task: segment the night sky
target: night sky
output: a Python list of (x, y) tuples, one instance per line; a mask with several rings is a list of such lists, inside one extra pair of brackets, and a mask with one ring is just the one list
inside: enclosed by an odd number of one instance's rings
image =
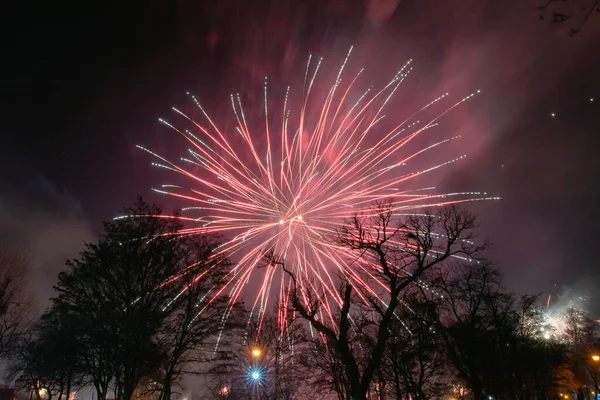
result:
[(451, 117), (465, 138), (461, 142), (468, 161), (437, 174), (434, 184), (455, 190), (480, 190), (502, 197), (501, 201), (480, 203), (470, 207), (481, 216), (480, 235), (494, 243), (488, 254), (505, 274), (508, 285), (520, 291), (590, 296), (587, 309), (600, 311), (593, 293), (600, 283), (599, 245), (600, 193), (600, 18), (591, 18), (580, 33), (570, 38), (567, 25), (554, 25), (539, 19), (538, 0), (495, 1), (465, 0), (458, 2), (436, 0), (262, 1), (238, 0), (210, 1), (181, 0), (107, 3), (100, 6), (33, 4), (3, 10), (2, 105), (0, 109), (0, 240), (26, 247), (31, 252), (35, 286), (42, 300), (50, 295), (52, 285), (65, 260), (76, 255), (85, 240), (93, 240), (102, 223), (139, 194), (171, 210), (185, 205), (157, 195), (149, 189), (163, 183), (145, 154), (134, 148), (137, 143), (176, 155), (185, 149), (184, 144), (157, 123), (157, 118), (168, 114), (170, 106), (185, 103), (185, 91), (192, 91), (217, 112), (228, 107), (229, 92), (260, 93), (263, 75), (284, 85), (312, 52), (336, 63), (352, 44), (356, 46), (354, 65), (364, 65), (375, 82), (412, 58), (416, 66), (399, 105), (417, 106), (448, 91), (459, 97), (480, 88), (484, 93)]

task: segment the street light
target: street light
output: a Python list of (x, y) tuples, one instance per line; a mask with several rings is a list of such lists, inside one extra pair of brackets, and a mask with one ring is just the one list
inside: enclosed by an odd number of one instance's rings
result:
[(592, 360), (596, 362), (600, 361), (600, 355), (595, 354), (591, 356)]
[(262, 354), (262, 352), (260, 348), (256, 347), (254, 347), (251, 352), (252, 356), (255, 358), (259, 358)]
[(257, 370), (252, 370), (251, 373), (250, 377), (251, 375), (252, 380), (256, 381), (260, 380), (261, 375), (259, 371)]
[(227, 396), (229, 394), (230, 390), (228, 386), (225, 386), (221, 388), (220, 391), (219, 390), (221, 396)]

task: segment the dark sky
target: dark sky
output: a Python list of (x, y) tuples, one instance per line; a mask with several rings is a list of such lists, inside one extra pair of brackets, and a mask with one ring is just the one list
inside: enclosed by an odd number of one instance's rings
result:
[(76, 255), (84, 240), (92, 240), (102, 222), (140, 194), (171, 209), (183, 206), (152, 193), (149, 188), (161, 183), (147, 156), (135, 149), (136, 143), (176, 154), (184, 146), (156, 122), (172, 105), (184, 102), (184, 92), (189, 89), (218, 111), (233, 89), (250, 93), (261, 89), (263, 75), (284, 83), (311, 52), (337, 61), (350, 45), (356, 45), (355, 65), (364, 64), (375, 82), (412, 57), (416, 65), (403, 104), (414, 106), (447, 91), (460, 96), (482, 88), (483, 94), (457, 112), (452, 121), (460, 125), (467, 162), (438, 174), (436, 184), (458, 190), (482, 190), (502, 197), (501, 201), (478, 204), (472, 208), (481, 215), (481, 235), (495, 243), (488, 255), (502, 268), (510, 285), (521, 291), (542, 292), (568, 290), (574, 295), (592, 295), (600, 280), (598, 257), (600, 205), (600, 18), (591, 19), (579, 34), (569, 38), (567, 27), (540, 21), (537, 0), (491, 1), (392, 0), (306, 1), (289, 0), (257, 1), (247, 0), (110, 2), (94, 6), (35, 2), (3, 10), (0, 148), (0, 239), (29, 247), (35, 271), (35, 288), (45, 298), (65, 259)]

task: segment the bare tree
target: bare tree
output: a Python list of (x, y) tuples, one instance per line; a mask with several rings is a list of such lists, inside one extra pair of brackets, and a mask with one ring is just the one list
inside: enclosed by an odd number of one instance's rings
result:
[(27, 334), (20, 340), (16, 350), (12, 353), (7, 375), (16, 385), (30, 393), (34, 393), (38, 400), (42, 397), (50, 398), (54, 396), (60, 399), (64, 396), (68, 398), (73, 389), (89, 383), (82, 380), (81, 369), (81, 350), (78, 345), (79, 339), (77, 330), (68, 315), (61, 309), (52, 307), (42, 315), (39, 321), (31, 326)]
[(543, 322), (535, 304), (536, 296), (518, 296), (506, 290), (502, 285), (498, 271), (487, 263), (458, 263), (453, 268), (439, 274), (432, 284), (438, 294), (438, 321), (435, 326), (442, 338), (449, 362), (456, 372), (456, 379), (468, 386), (473, 399), (480, 400), (491, 397), (516, 399), (549, 398), (553, 390), (554, 381), (553, 374), (565, 367), (566, 355), (562, 345), (540, 346)]
[(571, 36), (577, 34), (593, 15), (600, 16), (600, 0), (547, 0), (544, 4), (539, 7), (541, 13), (539, 17), (543, 20), (550, 20), (551, 23), (558, 24), (569, 23), (574, 22), (569, 31)]
[(403, 296), (401, 305), (396, 312), (397, 318), (393, 320), (391, 326), (392, 336), (389, 341), (384, 357), (382, 368), (385, 379), (391, 386), (391, 391), (396, 399), (401, 399), (408, 396), (413, 399), (428, 399), (448, 392), (449, 387), (448, 372), (446, 365), (446, 354), (441, 336), (436, 324), (437, 323), (436, 302), (431, 302), (421, 296), (413, 290), (410, 294)]
[(488, 301), (501, 293), (500, 277), (497, 271), (487, 264), (479, 264), (475, 266), (462, 264), (456, 264), (452, 270), (440, 272), (434, 284), (443, 298), (438, 313), (439, 323), (438, 328), (444, 340), (449, 359), (457, 372), (459, 379), (463, 380), (469, 386), (476, 400), (484, 398), (484, 369), (489, 357), (489, 342), (485, 332), (491, 331), (493, 322), (489, 315)]
[(24, 331), (31, 321), (32, 317), (33, 297), (29, 289), (29, 281), (30, 277), (29, 260), (24, 250), (0, 246), (0, 359), (8, 356), (14, 348)]
[[(312, 327), (323, 336), (328, 346), (332, 348), (344, 367), (344, 372), (349, 383), (351, 399), (364, 400), (380, 367), (390, 334), (390, 328), (400, 301), (399, 296), (410, 284), (418, 283), (426, 272), (441, 265), (451, 257), (473, 257), (482, 247), (473, 245), (471, 230), (476, 227), (476, 217), (466, 211), (454, 206), (440, 208), (435, 211), (427, 210), (423, 214), (403, 216), (401, 220), (395, 215), (393, 203), (376, 203), (369, 212), (356, 215), (339, 230), (337, 240), (339, 245), (344, 246), (360, 266), (353, 273), (358, 274), (364, 270), (362, 280), (367, 283), (366, 287), (355, 284), (351, 271), (342, 277), (343, 287), (340, 293), (340, 306), (337, 311), (335, 324), (329, 324), (318, 316), (322, 301), (308, 302), (306, 298), (318, 298), (305, 286), (300, 286), (293, 271), (288, 268), (283, 257), (275, 254), (268, 255), (269, 263), (274, 266), (280, 266), (292, 279), (291, 304), (301, 317), (309, 322)], [(386, 289), (381, 293), (374, 293), (371, 286), (376, 281)], [(361, 337), (350, 340), (353, 331)]]
[(214, 250), (219, 244), (218, 239), (207, 236), (195, 236), (189, 244), (185, 265), (193, 266), (182, 273), (178, 278), (181, 282), (181, 292), (174, 301), (173, 311), (165, 321), (160, 333), (158, 346), (162, 349), (163, 361), (160, 370), (160, 400), (170, 400), (173, 385), (182, 374), (199, 374), (199, 370), (192, 366), (209, 361), (205, 354), (209, 354), (215, 345), (213, 338), (217, 338), (221, 330), (225, 328), (223, 316), (229, 312), (228, 303), (230, 299), (226, 296), (215, 296), (221, 287), (223, 276), (230, 263), (226, 257), (214, 254)]
[(305, 350), (300, 356), (299, 360), (305, 367), (311, 371), (307, 381), (313, 390), (313, 394), (311, 397), (318, 399), (329, 399), (335, 397), (339, 400), (350, 400), (350, 387), (344, 371), (344, 365), (340, 362), (339, 358), (331, 346), (327, 346), (327, 344), (319, 334), (310, 343)]
[(587, 386), (587, 392), (598, 391), (600, 384), (600, 362), (593, 360), (591, 355), (597, 355), (600, 348), (600, 332), (596, 322), (590, 319), (586, 311), (571, 306), (567, 311), (565, 318), (566, 332), (566, 340), (569, 346), (569, 352), (571, 365), (575, 378)]

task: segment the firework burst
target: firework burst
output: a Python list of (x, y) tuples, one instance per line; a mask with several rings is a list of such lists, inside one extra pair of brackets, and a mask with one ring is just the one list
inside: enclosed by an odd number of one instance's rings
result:
[(542, 313), (540, 332), (538, 333), (541, 339), (561, 343), (571, 343), (574, 339), (573, 334), (583, 330), (588, 320), (587, 311), (579, 307), (586, 303), (586, 298), (580, 296), (564, 301), (560, 302), (556, 305), (552, 303), (552, 296), (548, 295), (545, 309)]
[[(259, 269), (267, 252), (282, 255), (297, 277), (299, 285), (327, 295), (327, 303), (340, 303), (335, 275), (342, 274), (367, 291), (378, 283), (378, 278), (368, 266), (348, 265), (349, 250), (338, 246), (332, 239), (336, 229), (343, 221), (376, 201), (393, 200), (393, 211), (397, 214), (415, 213), (419, 209), (469, 201), (496, 199), (478, 192), (437, 193), (434, 187), (420, 187), (414, 184), (441, 168), (463, 159), (464, 154), (422, 165), (432, 151), (460, 137), (456, 136), (428, 143), (423, 147), (410, 150), (415, 140), (437, 125), (440, 118), (475, 95), (471, 94), (449, 105), (423, 122), (416, 119), (447, 98), (447, 93), (433, 100), (406, 119), (386, 125), (382, 123), (386, 106), (412, 70), (410, 60), (379, 90), (357, 91), (362, 70), (346, 81), (345, 70), (351, 49), (324, 97), (317, 97), (315, 84), (322, 61), (309, 58), (304, 74), (304, 83), (297, 99), (288, 88), (282, 101), (275, 108), (268, 100), (266, 77), (264, 84), (264, 100), (252, 106), (255, 115), (257, 108), (263, 116), (259, 124), (246, 113), (239, 94), (230, 98), (235, 127), (225, 130), (211, 118), (194, 95), (189, 96), (200, 115), (200, 119), (173, 107), (175, 113), (182, 121), (176, 124), (163, 119), (158, 121), (182, 136), (190, 146), (186, 156), (175, 162), (140, 146), (158, 160), (152, 165), (181, 174), (192, 186), (186, 189), (180, 185), (164, 185), (154, 191), (189, 202), (182, 219), (191, 223), (179, 234), (186, 235), (209, 233), (223, 234), (227, 241), (218, 249), (236, 261), (227, 278), (227, 282), (216, 295), (228, 293), (233, 305), (251, 280), (257, 288), (252, 313), (262, 316), (272, 298), (279, 298), (279, 320), (288, 321), (286, 303), (291, 285), (288, 278), (278, 268)], [(322, 318), (333, 318), (330, 304), (325, 304)]]

